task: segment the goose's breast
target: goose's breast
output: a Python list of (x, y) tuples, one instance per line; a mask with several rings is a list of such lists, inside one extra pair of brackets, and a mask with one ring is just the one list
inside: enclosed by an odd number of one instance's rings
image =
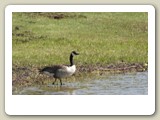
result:
[(75, 65), (67, 67), (67, 72), (72, 75), (74, 72), (75, 74), (76, 69), (76, 66)]

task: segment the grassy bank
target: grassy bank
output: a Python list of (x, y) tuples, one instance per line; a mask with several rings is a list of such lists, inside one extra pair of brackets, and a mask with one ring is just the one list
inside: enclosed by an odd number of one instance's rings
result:
[(71, 51), (74, 50), (78, 51), (81, 54), (77, 57), (75, 57), (76, 64), (81, 65), (91, 65), (102, 64), (100, 65), (115, 64), (122, 61), (126, 63), (148, 63), (148, 17), (147, 13), (13, 13), (12, 41), (13, 49), (12, 53), (13, 57), (13, 66), (29, 66), (40, 67), (48, 65), (59, 64), (69, 64), (68, 58)]

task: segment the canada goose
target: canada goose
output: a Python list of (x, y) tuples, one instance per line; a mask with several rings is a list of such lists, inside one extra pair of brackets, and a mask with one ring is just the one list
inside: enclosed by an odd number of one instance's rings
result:
[(46, 67), (40, 70), (40, 73), (44, 73), (51, 76), (55, 78), (55, 81), (51, 84), (54, 84), (58, 78), (60, 81), (61, 86), (62, 84), (62, 80), (60, 79), (66, 77), (70, 76), (74, 74), (76, 70), (76, 65), (75, 67), (73, 59), (74, 55), (78, 55), (80, 54), (74, 51), (72, 51), (69, 58), (70, 62), (70, 66), (60, 65), (56, 65), (48, 67)]

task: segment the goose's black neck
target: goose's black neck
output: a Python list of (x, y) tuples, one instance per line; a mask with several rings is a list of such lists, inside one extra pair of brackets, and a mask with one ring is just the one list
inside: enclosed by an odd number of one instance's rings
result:
[(70, 54), (70, 66), (74, 65), (73, 56), (74, 55)]

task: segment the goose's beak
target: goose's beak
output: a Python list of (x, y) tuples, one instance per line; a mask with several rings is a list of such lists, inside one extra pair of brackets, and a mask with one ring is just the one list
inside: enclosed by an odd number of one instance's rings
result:
[(76, 53), (76, 55), (79, 55), (79, 53)]

